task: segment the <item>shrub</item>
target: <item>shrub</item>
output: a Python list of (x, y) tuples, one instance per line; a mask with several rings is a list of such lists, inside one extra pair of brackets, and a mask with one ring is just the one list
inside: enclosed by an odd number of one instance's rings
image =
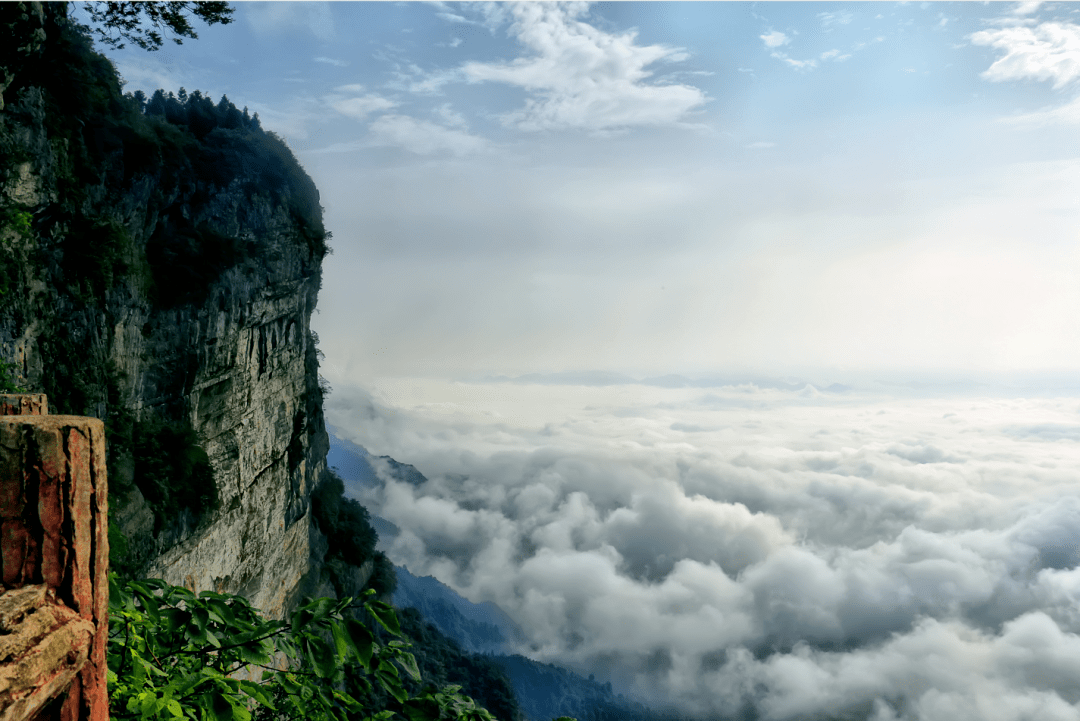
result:
[[(364, 717), (368, 721), (495, 721), (494, 717), (453, 686), (440, 689), (426, 684), (417, 694), (406, 691), (401, 672), (418, 683), (422, 678), (393, 608), (372, 598), (372, 591), (358, 604), (352, 598), (307, 600), (287, 621), (268, 621), (242, 597), (205, 591), (199, 594), (153, 579), (123, 583), (111, 574), (107, 665), (111, 719), (193, 719), (199, 721), (289, 721), (296, 719), (333, 721)], [(384, 707), (360, 716), (365, 707), (362, 701), (377, 691), (387, 700)], [(244, 668), (263, 669), (260, 681), (236, 678), (234, 674)], [(366, 622), (355, 619), (357, 611)]]

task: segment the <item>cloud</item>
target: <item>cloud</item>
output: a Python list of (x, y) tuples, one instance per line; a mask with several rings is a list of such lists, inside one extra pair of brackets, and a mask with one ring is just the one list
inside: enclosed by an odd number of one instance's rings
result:
[(1080, 75), (1080, 26), (1064, 23), (1043, 23), (1035, 27), (1010, 27), (976, 32), (968, 37), (973, 44), (993, 47), (1006, 53), (995, 61), (981, 76), (994, 82), (1026, 79), (1051, 80), (1055, 89), (1062, 88)]
[(817, 65), (817, 60), (813, 59), (801, 60), (796, 60), (790, 57), (785, 53), (779, 52), (775, 52), (771, 54), (771, 57), (780, 60), (797, 70), (809, 70), (815, 68)]
[(1012, 14), (1018, 16), (1023, 16), (1035, 13), (1043, 3), (1042, 0), (1024, 0), (1026, 1), (1018, 2), (1012, 11)]
[(616, 35), (604, 32), (579, 19), (587, 11), (583, 4), (518, 3), (508, 6), (514, 18), (509, 32), (532, 51), (532, 56), (507, 63), (469, 62), (460, 71), (469, 82), (497, 82), (524, 88), (532, 95), (521, 109), (503, 116), (506, 123), (530, 131), (577, 128), (595, 131), (616, 130), (634, 126), (678, 124), (687, 113), (705, 103), (706, 98), (700, 90), (689, 85), (646, 83), (651, 74), (645, 67), (662, 60), (679, 61), (687, 57), (681, 50), (661, 45), (642, 46), (635, 44), (636, 32)]
[[(773, 58), (778, 59), (797, 70), (809, 70), (817, 67), (817, 60), (813, 59), (801, 60), (795, 60), (786, 53), (775, 49), (787, 45), (791, 42), (791, 38), (784, 33), (779, 31), (771, 31), (760, 36), (766, 48), (774, 50), (770, 54)], [(821, 59), (826, 59), (827, 52)]]
[(264, 3), (245, 6), (243, 16), (255, 32), (262, 35), (294, 32), (299, 28), (305, 28), (321, 42), (331, 42), (336, 38), (335, 25), (328, 3), (320, 2), (308, 3)]
[(778, 31), (771, 31), (768, 33), (760, 36), (764, 43), (766, 48), (775, 48), (790, 44), (790, 38), (782, 32)]
[(328, 99), (329, 105), (338, 112), (346, 116), (362, 120), (372, 113), (388, 110), (397, 106), (398, 102), (373, 94), (350, 98), (332, 97)]
[(626, 691), (674, 703), (695, 714), (782, 719), (838, 717), (874, 720), (1077, 719), (1080, 700), (1080, 504), (1071, 472), (1077, 461), (1075, 404), (1048, 400), (905, 400), (848, 392), (842, 396), (746, 385), (707, 388), (410, 382), (384, 385), (376, 397), (346, 385), (331, 396), (327, 418), (373, 452), (413, 463), (428, 477), (420, 486), (378, 467), (383, 485), (362, 500), (402, 529), (387, 551), (415, 573), (432, 573), (476, 601), (494, 600), (528, 631), (528, 654), (596, 673)]
[(836, 25), (846, 25), (851, 23), (853, 19), (853, 13), (849, 12), (825, 12), (817, 14), (822, 26), (827, 28)]
[(463, 156), (482, 152), (487, 149), (487, 141), (462, 129), (454, 128), (402, 115), (383, 115), (370, 123), (370, 131), (376, 144), (399, 146), (415, 154), (424, 155), (446, 152), (459, 156)]
[(344, 61), (336, 59), (325, 57), (315, 57), (314, 60), (316, 62), (327, 64), (337, 67), (346, 67), (348, 63)]

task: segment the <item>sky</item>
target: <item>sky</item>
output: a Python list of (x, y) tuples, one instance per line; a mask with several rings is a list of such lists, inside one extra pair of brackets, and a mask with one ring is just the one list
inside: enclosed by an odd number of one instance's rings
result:
[(236, 22), (159, 52), (109, 51), (130, 90), (193, 89), (246, 106), (286, 140), (319, 188), (332, 244), (315, 318), (330, 392), (325, 415), (338, 436), (417, 467), (429, 481), (411, 486), (382, 464), (377, 488), (350, 491), (403, 532), (381, 541), (393, 561), (443, 581), (473, 601), (495, 601), (527, 631), (526, 654), (611, 680), (618, 690), (710, 719), (917, 721), (1080, 721), (1080, 393), (1080, 135), (1080, 5), (1061, 3), (710, 3), (484, 4), (237, 3)]
[(1080, 368), (1080, 244), (1080, 206), (1077, 125), (1080, 121), (1080, 6), (1066, 3), (507, 3), (503, 4), (240, 2), (232, 25), (200, 28), (200, 38), (150, 53), (134, 48), (110, 52), (130, 90), (197, 89), (259, 112), (263, 125), (285, 138), (320, 189), (334, 254), (328, 260), (316, 319), (330, 383), (395, 375), (456, 378), (600, 370), (640, 377), (670, 373), (792, 376), (828, 384), (866, 376), (940, 378), (1070, 377)]

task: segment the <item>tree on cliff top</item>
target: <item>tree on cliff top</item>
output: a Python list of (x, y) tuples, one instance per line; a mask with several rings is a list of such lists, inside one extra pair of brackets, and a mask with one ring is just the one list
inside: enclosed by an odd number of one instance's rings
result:
[(172, 40), (177, 44), (182, 44), (181, 37), (197, 39), (197, 34), (191, 24), (190, 17), (195, 16), (210, 25), (231, 23), (234, 10), (227, 2), (219, 1), (192, 2), (171, 0), (161, 1), (86, 2), (83, 7), (96, 25), (93, 29), (100, 40), (109, 46), (119, 49), (125, 47), (125, 39), (148, 51), (159, 50), (163, 43), (163, 33), (173, 35)]

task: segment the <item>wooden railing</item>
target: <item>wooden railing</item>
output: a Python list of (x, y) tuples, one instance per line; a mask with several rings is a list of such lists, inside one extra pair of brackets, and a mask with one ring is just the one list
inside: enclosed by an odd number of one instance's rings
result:
[(104, 426), (98, 418), (48, 414), (47, 399), (43, 394), (0, 395), (0, 583), (0, 721), (105, 721), (109, 718), (106, 679), (106, 647), (108, 631), (108, 526)]

